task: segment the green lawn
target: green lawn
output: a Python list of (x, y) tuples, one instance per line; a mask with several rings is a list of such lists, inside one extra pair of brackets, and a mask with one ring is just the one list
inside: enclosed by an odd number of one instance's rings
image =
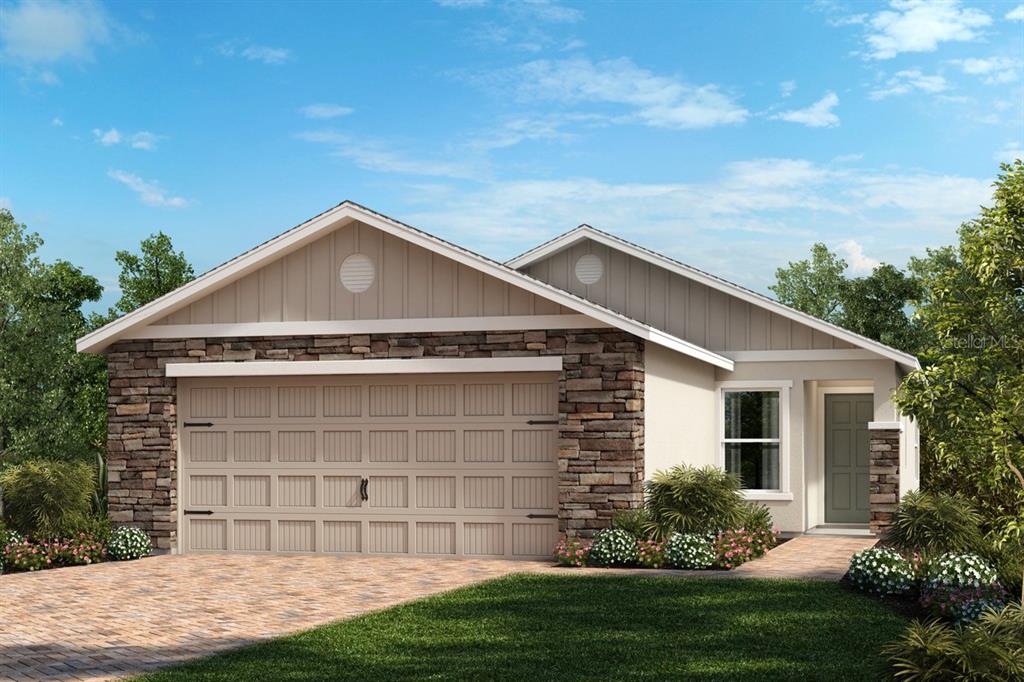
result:
[(165, 682), (192, 680), (270, 681), (441, 679), (468, 680), (599, 680), (632, 679), (768, 680), (878, 680), (885, 671), (878, 650), (898, 635), (905, 622), (890, 608), (830, 583), (784, 581), (603, 576), (557, 577), (522, 575), (509, 577), (187, 664), (137, 679)]

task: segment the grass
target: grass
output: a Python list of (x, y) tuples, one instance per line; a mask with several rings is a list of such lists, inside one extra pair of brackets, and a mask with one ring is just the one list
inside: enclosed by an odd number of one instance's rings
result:
[(149, 682), (208, 681), (416, 680), (429, 679), (486, 680), (543, 680), (683, 679), (706, 680), (878, 680), (885, 674), (880, 648), (899, 635), (906, 622), (889, 607), (834, 584), (819, 582), (607, 576), (517, 576), (504, 578), (306, 632), (206, 658), (138, 678)]

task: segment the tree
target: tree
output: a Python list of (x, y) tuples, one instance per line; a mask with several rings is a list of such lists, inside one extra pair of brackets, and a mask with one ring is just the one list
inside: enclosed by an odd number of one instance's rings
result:
[(1012, 535), (1019, 544), (1024, 537), (1024, 419), (1024, 162), (1003, 165), (995, 187), (993, 207), (983, 208), (979, 217), (960, 226), (958, 247), (930, 252), (928, 257), (912, 264), (927, 290), (916, 315), (934, 340), (921, 352), (924, 368), (907, 375), (896, 394), (897, 405), (932, 434), (936, 471), (930, 485), (944, 485), (972, 496), (991, 530), (1005, 538)]
[(141, 241), (139, 254), (124, 250), (118, 251), (115, 256), (115, 261), (122, 267), (118, 279), (122, 295), (112, 312), (119, 315), (128, 313), (185, 284), (194, 278), (194, 271), (182, 251), (175, 252), (171, 239), (161, 231)]
[(84, 302), (97, 300), (103, 291), (96, 279), (67, 262), (44, 263), (35, 255), (42, 243), (37, 234), (27, 232), (25, 226), (16, 222), (10, 211), (0, 209), (0, 464), (30, 456), (65, 458), (94, 455), (105, 441), (105, 407), (97, 410), (90, 396), (105, 385), (102, 360), (76, 354), (74, 340), (89, 329), (80, 308)]
[(830, 251), (823, 243), (815, 243), (811, 250), (811, 259), (792, 262), (785, 268), (776, 269), (776, 284), (769, 287), (776, 295), (780, 302), (819, 318), (831, 322), (838, 323), (847, 283), (844, 273), (847, 267), (846, 261)]

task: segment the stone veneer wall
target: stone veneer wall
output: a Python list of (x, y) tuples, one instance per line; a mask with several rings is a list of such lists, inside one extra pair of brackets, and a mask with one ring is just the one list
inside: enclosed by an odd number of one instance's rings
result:
[(165, 377), (164, 365), (170, 362), (190, 362), (346, 360), (356, 361), (383, 358), (455, 357), (465, 358), (562, 355), (564, 367), (559, 382), (560, 405), (559, 472), (559, 526), (566, 533), (590, 536), (596, 529), (608, 526), (614, 510), (640, 505), (644, 472), (644, 341), (622, 331), (600, 330), (474, 332), (303, 337), (216, 338), (121, 341), (106, 350), (109, 374), (108, 417), (108, 481), (109, 511), (113, 521), (147, 529), (159, 549), (172, 549), (177, 542), (177, 379)]
[(869, 433), (869, 528), (875, 535), (883, 536), (892, 525), (894, 514), (899, 500), (900, 448), (901, 431), (897, 429), (872, 429)]

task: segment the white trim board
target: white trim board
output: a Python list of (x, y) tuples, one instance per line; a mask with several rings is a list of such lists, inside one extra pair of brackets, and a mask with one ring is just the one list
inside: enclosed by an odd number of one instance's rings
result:
[(749, 351), (723, 351), (721, 354), (737, 362), (798, 362), (821, 361), (874, 360), (879, 360), (878, 354), (867, 350), (858, 348), (859, 349), (827, 349), (793, 350)]
[(205, 324), (149, 325), (125, 334), (124, 339), (155, 339), (210, 338), (264, 336), (330, 336), (387, 333), (429, 333), (442, 332), (571, 329), (602, 328), (609, 326), (584, 315), (533, 315), (529, 316), (461, 317), (449, 318), (403, 318), (364, 320), (271, 322)]
[(680, 275), (812, 328), (894, 361), (910, 370), (920, 368), (916, 357), (807, 314), (760, 294), (664, 256), (587, 225), (582, 225), (506, 262), (508, 266), (520, 269), (571, 246), (584, 239), (589, 239)]
[(542, 356), (537, 357), (489, 358), (454, 358), (309, 361), (276, 361), (169, 363), (165, 366), (167, 377), (219, 377), (274, 376), (349, 375), (390, 374), (488, 373), (562, 371), (562, 356)]
[(78, 352), (99, 352), (131, 331), (154, 321), (216, 289), (243, 277), (272, 260), (304, 246), (344, 223), (358, 221), (549, 300), (649, 341), (730, 371), (735, 367), (733, 361), (705, 348), (678, 338), (551, 285), (535, 279), (513, 269), (365, 208), (350, 201), (345, 202), (260, 245), (154, 301), (78, 339), (76, 345)]

